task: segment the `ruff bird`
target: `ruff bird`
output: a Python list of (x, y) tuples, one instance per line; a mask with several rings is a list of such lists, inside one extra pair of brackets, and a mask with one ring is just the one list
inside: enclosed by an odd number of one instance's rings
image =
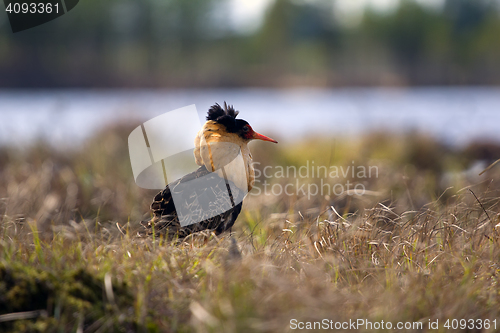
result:
[(195, 139), (194, 159), (199, 168), (195, 171), (167, 185), (165, 189), (158, 193), (154, 198), (151, 208), (153, 216), (151, 220), (140, 222), (146, 229), (146, 234), (165, 235), (169, 238), (177, 237), (182, 238), (192, 233), (204, 230), (214, 231), (217, 235), (228, 230), (232, 227), (241, 211), (243, 198), (253, 188), (255, 177), (252, 156), (247, 144), (252, 140), (262, 140), (277, 143), (277, 141), (254, 131), (247, 121), (236, 118), (239, 112), (225, 103), (223, 109), (218, 103), (210, 107), (205, 122)]

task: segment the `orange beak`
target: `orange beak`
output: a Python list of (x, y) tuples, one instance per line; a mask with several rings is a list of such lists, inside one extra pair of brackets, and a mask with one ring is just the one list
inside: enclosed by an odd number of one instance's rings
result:
[(254, 131), (251, 137), (251, 139), (256, 139), (260, 140), (267, 141), (275, 143), (279, 143), (277, 141), (268, 137), (258, 133)]

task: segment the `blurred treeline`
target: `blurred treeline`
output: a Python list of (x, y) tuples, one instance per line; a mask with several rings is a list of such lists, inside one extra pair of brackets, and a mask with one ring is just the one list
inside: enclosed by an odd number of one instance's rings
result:
[(256, 31), (243, 33), (232, 28), (228, 0), (86, 0), (62, 17), (47, 24), (13, 35), (5, 14), (0, 15), (0, 87), (199, 87), (284, 86), (407, 85), (500, 84), (500, 6), (497, 0), (446, 0), (441, 9), (426, 7), (412, 0), (402, 0), (395, 11), (381, 12), (367, 8), (358, 24), (346, 24), (335, 11), (334, 0), (274, 0), (269, 7), (262, 24)]

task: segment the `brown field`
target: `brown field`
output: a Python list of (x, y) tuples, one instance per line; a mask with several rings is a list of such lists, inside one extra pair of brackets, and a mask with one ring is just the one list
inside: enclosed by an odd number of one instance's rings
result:
[[(138, 222), (148, 218), (148, 208), (155, 191), (142, 190), (134, 184), (128, 157), (127, 137), (133, 125), (107, 129), (73, 150), (61, 151), (44, 144), (24, 148), (0, 147), (0, 332), (273, 332), (292, 331), (291, 322), (351, 321), (390, 322), (394, 327), (378, 331), (430, 331), (429, 322), (438, 322), (438, 331), (500, 332), (500, 165), (479, 176), (480, 171), (500, 156), (500, 146), (486, 142), (478, 142), (463, 148), (451, 148), (417, 133), (405, 135), (368, 134), (360, 139), (309, 138), (303, 144), (282, 142), (278, 145), (251, 144), (255, 161), (263, 166), (301, 166), (313, 161), (315, 165), (336, 166), (361, 165), (378, 167), (378, 177), (348, 180), (363, 184), (368, 191), (365, 195), (315, 195), (308, 198), (302, 195), (249, 195), (231, 235), (198, 234), (181, 241), (137, 238)], [(446, 320), (475, 319), (464, 327), (444, 328)], [(396, 329), (397, 322), (422, 322), (422, 330), (415, 325), (408, 329)], [(296, 183), (296, 179), (271, 177), (270, 184)], [(354, 331), (377, 331), (375, 327), (360, 326)], [(320, 183), (320, 177), (300, 180), (312, 184)], [(333, 185), (347, 179), (323, 179)]]

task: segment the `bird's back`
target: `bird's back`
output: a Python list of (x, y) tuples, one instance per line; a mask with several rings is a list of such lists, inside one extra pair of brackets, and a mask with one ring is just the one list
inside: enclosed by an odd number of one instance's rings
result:
[(177, 236), (181, 238), (198, 231), (205, 230), (213, 230), (218, 234), (231, 228), (240, 212), (243, 198), (246, 193), (227, 180), (201, 166), (199, 169), (167, 185), (165, 189), (158, 193), (154, 198), (151, 208), (154, 216), (151, 220), (142, 223), (147, 229), (146, 233), (159, 235), (166, 234), (169, 238)]

